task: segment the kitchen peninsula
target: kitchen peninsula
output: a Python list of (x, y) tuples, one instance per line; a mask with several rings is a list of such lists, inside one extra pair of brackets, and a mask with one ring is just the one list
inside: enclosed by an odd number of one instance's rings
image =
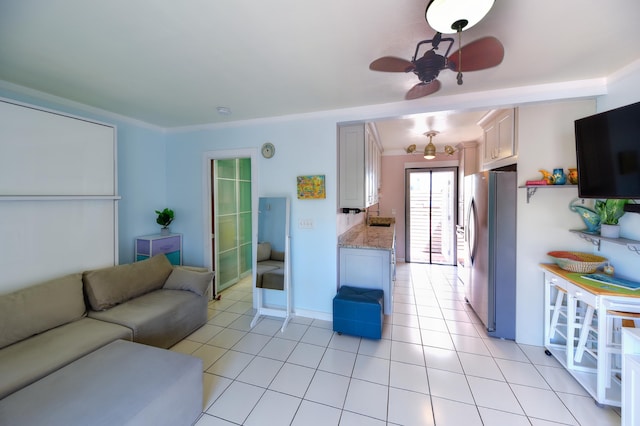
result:
[(380, 289), (384, 291), (384, 315), (390, 315), (393, 311), (393, 285), (395, 277), (395, 218), (388, 218), (376, 217), (370, 219), (369, 224), (358, 224), (338, 237), (339, 254), (339, 286), (346, 285), (363, 288)]

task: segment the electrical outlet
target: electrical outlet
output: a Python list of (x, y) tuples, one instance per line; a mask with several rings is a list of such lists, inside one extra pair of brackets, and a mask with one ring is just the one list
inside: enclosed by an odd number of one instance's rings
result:
[(315, 226), (314, 225), (313, 219), (305, 218), (307, 219), (300, 219), (299, 222), (299, 228), (304, 229), (311, 229)]

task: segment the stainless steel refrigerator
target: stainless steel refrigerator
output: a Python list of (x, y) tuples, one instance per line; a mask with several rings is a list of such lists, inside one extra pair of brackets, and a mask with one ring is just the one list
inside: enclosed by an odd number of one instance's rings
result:
[(470, 279), (465, 284), (465, 297), (477, 315), (486, 327), (490, 336), (515, 340), (516, 302), (516, 207), (517, 193), (516, 172), (508, 171), (487, 171), (465, 177), (465, 192), (471, 196), (465, 197), (465, 239), (470, 271)]

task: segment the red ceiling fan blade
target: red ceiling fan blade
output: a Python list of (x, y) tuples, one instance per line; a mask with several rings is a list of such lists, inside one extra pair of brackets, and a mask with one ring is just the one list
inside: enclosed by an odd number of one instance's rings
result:
[(448, 59), (450, 68), (455, 71), (467, 72), (468, 71), (476, 71), (494, 67), (500, 64), (504, 57), (504, 48), (500, 41), (494, 37), (486, 37), (474, 41), (466, 45), (461, 48), (462, 54), (462, 69), (459, 69), (458, 64), (459, 57), (457, 51), (450, 55)]
[(415, 99), (429, 95), (439, 90), (441, 86), (441, 84), (438, 80), (434, 80), (427, 84), (419, 83), (414, 86), (406, 93), (405, 98), (406, 100), (410, 100)]
[(412, 71), (414, 67), (413, 63), (407, 60), (401, 58), (386, 56), (375, 60), (370, 64), (369, 69), (374, 71), (395, 72), (407, 72)]

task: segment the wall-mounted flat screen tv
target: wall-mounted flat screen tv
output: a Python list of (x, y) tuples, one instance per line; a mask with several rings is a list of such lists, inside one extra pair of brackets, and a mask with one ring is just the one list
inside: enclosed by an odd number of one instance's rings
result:
[(575, 131), (578, 177), (578, 190), (580, 198), (617, 198), (640, 199), (640, 102), (579, 119), (575, 121)]

